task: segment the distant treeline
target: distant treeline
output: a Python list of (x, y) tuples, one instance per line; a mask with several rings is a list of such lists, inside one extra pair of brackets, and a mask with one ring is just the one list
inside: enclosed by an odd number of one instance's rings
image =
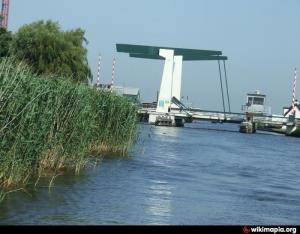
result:
[(84, 46), (88, 43), (85, 37), (85, 32), (80, 28), (68, 31), (63, 31), (57, 23), (50, 21), (39, 21), (31, 24), (22, 26), (16, 33), (8, 32), (3, 28), (0, 29), (0, 59), (4, 57), (13, 57), (17, 60), (26, 63), (31, 68), (33, 73), (40, 75), (53, 75), (53, 74), (70, 78), (75, 81), (86, 82), (92, 77), (87, 58), (87, 50)]

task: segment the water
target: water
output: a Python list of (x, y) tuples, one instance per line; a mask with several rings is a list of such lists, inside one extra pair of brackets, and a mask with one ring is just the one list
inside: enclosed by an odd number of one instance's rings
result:
[(99, 166), (91, 167), (79, 176), (65, 175), (57, 178), (51, 191), (46, 187), (41, 186), (35, 191), (10, 193), (9, 199), (0, 206), (0, 224), (138, 224), (194, 224), (198, 225), (233, 224), (287, 225), (300, 223), (300, 138), (291, 138), (274, 134), (258, 134), (248, 135), (239, 133), (237, 125), (224, 124), (194, 123), (182, 128), (153, 127), (146, 125), (141, 125), (140, 130), (141, 134), (139, 142), (131, 154), (130, 158), (123, 159), (107, 158)]

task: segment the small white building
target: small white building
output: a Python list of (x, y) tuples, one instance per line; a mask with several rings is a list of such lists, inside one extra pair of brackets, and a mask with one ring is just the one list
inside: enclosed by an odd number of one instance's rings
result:
[(127, 98), (131, 101), (135, 103), (140, 103), (140, 89), (138, 88), (131, 87), (113, 86), (112, 89), (112, 91), (121, 96), (123, 96)]
[(247, 96), (246, 105), (243, 105), (242, 110), (245, 112), (256, 114), (260, 114), (271, 115), (271, 108), (265, 105), (266, 103), (266, 95), (260, 93), (258, 90), (253, 93), (248, 93)]
[(136, 88), (130, 87), (114, 86), (110, 84), (94, 84), (93, 87), (94, 88), (98, 90), (109, 92), (113, 92), (120, 96), (126, 97), (127, 98), (131, 101), (137, 104), (140, 104), (140, 89)]

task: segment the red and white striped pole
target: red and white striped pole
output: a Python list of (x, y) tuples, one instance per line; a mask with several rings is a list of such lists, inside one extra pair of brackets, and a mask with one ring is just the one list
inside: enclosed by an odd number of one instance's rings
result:
[(293, 115), (295, 115), (295, 111), (296, 97), (296, 88), (297, 74), (297, 70), (295, 67), (294, 74), (293, 91), (292, 104), (292, 109), (293, 111), (292, 110)]
[(115, 75), (115, 70), (116, 60), (114, 57), (113, 62), (112, 73), (111, 88), (111, 92), (112, 90), (114, 85)]
[(9, 9), (9, 0), (2, 0), (2, 9), (0, 15), (1, 19), (0, 17), (0, 28), (5, 28), (8, 32), (8, 25)]
[(101, 66), (101, 62), (102, 58), (100, 53), (99, 55), (98, 65), (97, 74), (97, 87), (100, 87), (100, 76)]

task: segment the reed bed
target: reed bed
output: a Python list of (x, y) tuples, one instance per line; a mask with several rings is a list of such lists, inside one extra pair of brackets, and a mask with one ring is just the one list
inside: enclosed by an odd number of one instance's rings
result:
[(111, 93), (97, 91), (82, 84), (74, 84), (70, 79), (54, 77), (39, 77), (31, 73), (29, 68), (10, 59), (2, 59), (0, 63), (0, 186), (2, 193), (0, 191), (0, 201), (6, 189), (17, 189), (26, 186), (31, 179), (50, 175), (54, 176), (67, 170), (71, 170), (77, 173), (85, 166), (91, 156), (98, 156), (105, 153), (122, 155), (126, 155), (135, 138), (136, 126), (136, 107), (125, 99)]

